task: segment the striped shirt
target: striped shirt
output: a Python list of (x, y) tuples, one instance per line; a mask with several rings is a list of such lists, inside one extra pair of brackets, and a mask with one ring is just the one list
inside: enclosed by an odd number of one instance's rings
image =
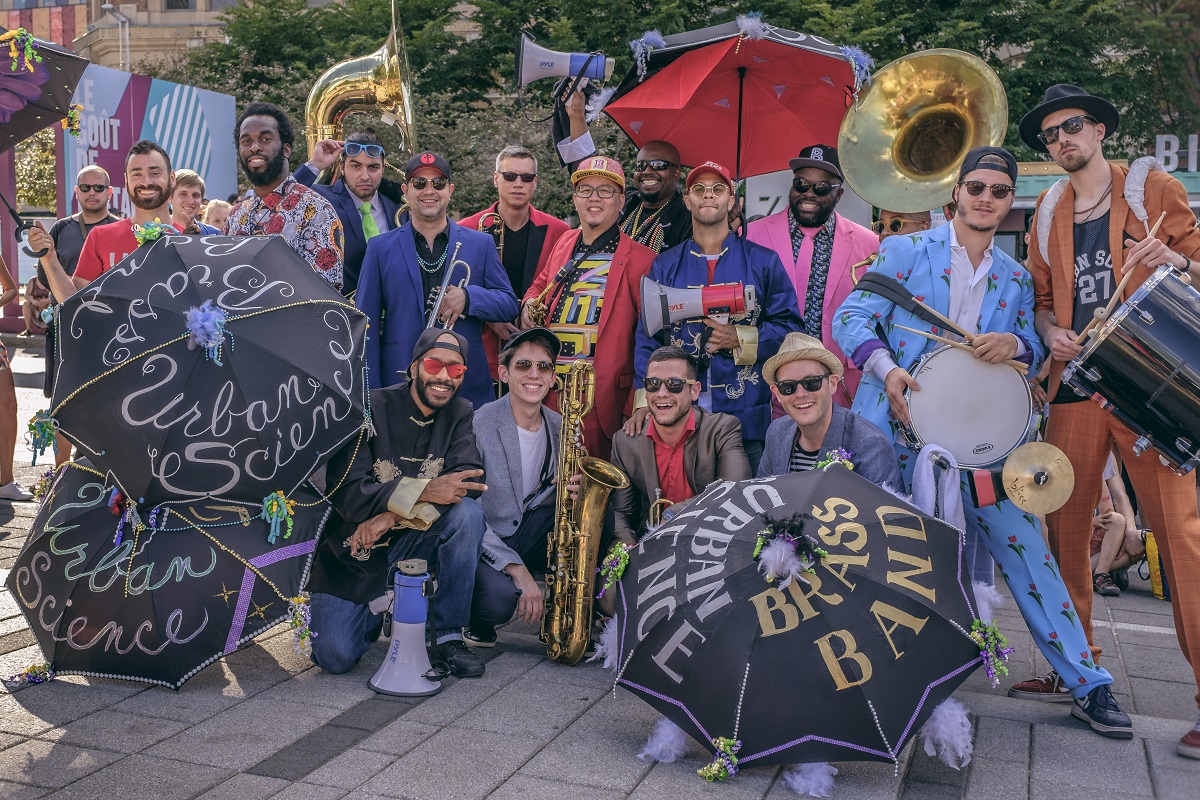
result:
[(800, 446), (799, 433), (798, 431), (793, 443), (789, 463), (789, 472), (798, 472), (810, 470), (814, 468), (819, 460), (818, 455), (818, 451), (807, 451)]

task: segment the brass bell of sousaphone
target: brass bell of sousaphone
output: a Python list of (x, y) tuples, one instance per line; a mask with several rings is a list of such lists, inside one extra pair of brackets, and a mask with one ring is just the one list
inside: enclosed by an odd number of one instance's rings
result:
[(965, 52), (949, 49), (935, 49), (909, 54), (886, 65), (872, 76), (871, 82), (842, 120), (838, 143), (839, 158), (846, 181), (859, 196), (876, 207), (897, 212), (919, 212), (939, 208), (951, 200), (960, 164), (968, 151), (980, 145), (1002, 146), (1008, 125), (1008, 105), (1004, 89), (996, 73), (982, 60)]

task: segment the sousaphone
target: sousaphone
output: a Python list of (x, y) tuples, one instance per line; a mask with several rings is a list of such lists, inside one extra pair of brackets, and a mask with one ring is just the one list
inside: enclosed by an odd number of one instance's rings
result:
[(897, 212), (919, 212), (939, 208), (951, 200), (961, 162), (970, 149), (982, 145), (1002, 146), (1008, 126), (1008, 106), (1005, 91), (997, 75), (984, 61), (968, 53), (951, 49), (935, 49), (914, 53), (891, 62), (873, 75), (871, 82), (842, 120), (838, 143), (840, 162), (846, 181), (859, 196), (876, 207)]

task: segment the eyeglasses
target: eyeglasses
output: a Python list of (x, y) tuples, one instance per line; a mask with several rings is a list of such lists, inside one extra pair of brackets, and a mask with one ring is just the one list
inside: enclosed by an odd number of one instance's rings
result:
[(445, 177), (439, 177), (430, 179), (423, 177), (412, 177), (407, 180), (408, 185), (412, 186), (415, 190), (420, 191), (424, 190), (428, 184), (432, 184), (433, 189), (437, 191), (442, 191), (450, 184), (450, 180)]
[(780, 395), (789, 396), (794, 394), (798, 386), (810, 393), (818, 391), (821, 387), (826, 379), (830, 377), (831, 373), (826, 373), (821, 375), (811, 376), (796, 380), (778, 381), (775, 385)]
[(721, 198), (725, 196), (729, 193), (730, 189), (726, 183), (720, 182), (708, 184), (698, 182), (693, 184), (689, 190), (690, 194), (698, 198), (702, 198), (711, 190), (712, 194), (714, 198)]
[(93, 184), (81, 183), (77, 185), (77, 189), (82, 193), (90, 193), (88, 192), (102, 193), (108, 189), (108, 185), (104, 184)]
[(549, 373), (555, 369), (555, 364), (548, 361), (539, 361), (535, 362), (528, 359), (519, 359), (512, 362), (512, 368), (518, 371), (526, 372), (536, 367), (536, 371), (541, 374)]
[(344, 152), (347, 157), (351, 157), (363, 154), (370, 158), (382, 158), (384, 151), (382, 145), (372, 144), (364, 144), (352, 142), (346, 142)]
[(591, 198), (593, 194), (602, 199), (609, 199), (615, 196), (618, 192), (618, 188), (610, 185), (595, 186), (585, 185), (575, 187), (574, 194), (583, 199)]
[(804, 195), (810, 191), (817, 197), (825, 197), (842, 186), (841, 183), (822, 181), (814, 183), (802, 178), (796, 178), (793, 183), (793, 190), (798, 194)]
[(1097, 119), (1089, 115), (1078, 115), (1067, 119), (1057, 125), (1044, 129), (1037, 134), (1037, 138), (1044, 144), (1048, 145), (1057, 141), (1061, 132), (1071, 135), (1078, 134), (1082, 130), (1085, 120), (1094, 124), (1100, 124)]
[(661, 387), (665, 386), (670, 394), (679, 394), (683, 391), (685, 387), (695, 384), (696, 380), (687, 380), (679, 378), (669, 378), (665, 379), (654, 377), (647, 377), (644, 381), (644, 385), (645, 391), (649, 394), (654, 394), (658, 392)]
[(958, 184), (964, 187), (969, 195), (976, 197), (981, 195), (985, 188), (990, 189), (992, 197), (999, 200), (1006, 198), (1010, 194), (1015, 192), (1015, 186), (1004, 184), (993, 184), (989, 185), (978, 181), (970, 181), (964, 182), (960, 181)]
[(504, 181), (511, 183), (517, 181), (518, 177), (523, 183), (529, 184), (534, 182), (537, 177), (537, 173), (526, 173), (508, 172), (499, 172)]
[(876, 234), (880, 234), (886, 229), (891, 233), (895, 234), (900, 232), (907, 223), (919, 224), (925, 221), (900, 217), (894, 217), (886, 222), (883, 220), (878, 220), (872, 223), (872, 229)]
[(459, 363), (447, 362), (437, 358), (427, 357), (423, 359), (423, 367), (426, 373), (436, 376), (444, 370), (447, 372), (448, 377), (454, 380), (461, 378), (467, 370), (467, 365)]
[(657, 159), (651, 160), (639, 160), (634, 163), (635, 171), (640, 172), (647, 170), (661, 172), (673, 167), (678, 167), (681, 165), (665, 160)]

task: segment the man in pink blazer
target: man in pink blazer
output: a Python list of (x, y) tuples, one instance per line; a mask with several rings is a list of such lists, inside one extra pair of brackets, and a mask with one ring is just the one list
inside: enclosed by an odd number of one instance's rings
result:
[(849, 408), (862, 373), (839, 348), (830, 331), (834, 313), (855, 285), (850, 269), (878, 251), (878, 238), (870, 230), (836, 213), (835, 208), (843, 193), (843, 179), (836, 148), (819, 144), (802, 149), (798, 157), (788, 161), (794, 176), (787, 209), (749, 224), (746, 239), (772, 249), (778, 254), (795, 287), (803, 319), (803, 331), (822, 342), (845, 366), (844, 378), (834, 399), (840, 405)]

